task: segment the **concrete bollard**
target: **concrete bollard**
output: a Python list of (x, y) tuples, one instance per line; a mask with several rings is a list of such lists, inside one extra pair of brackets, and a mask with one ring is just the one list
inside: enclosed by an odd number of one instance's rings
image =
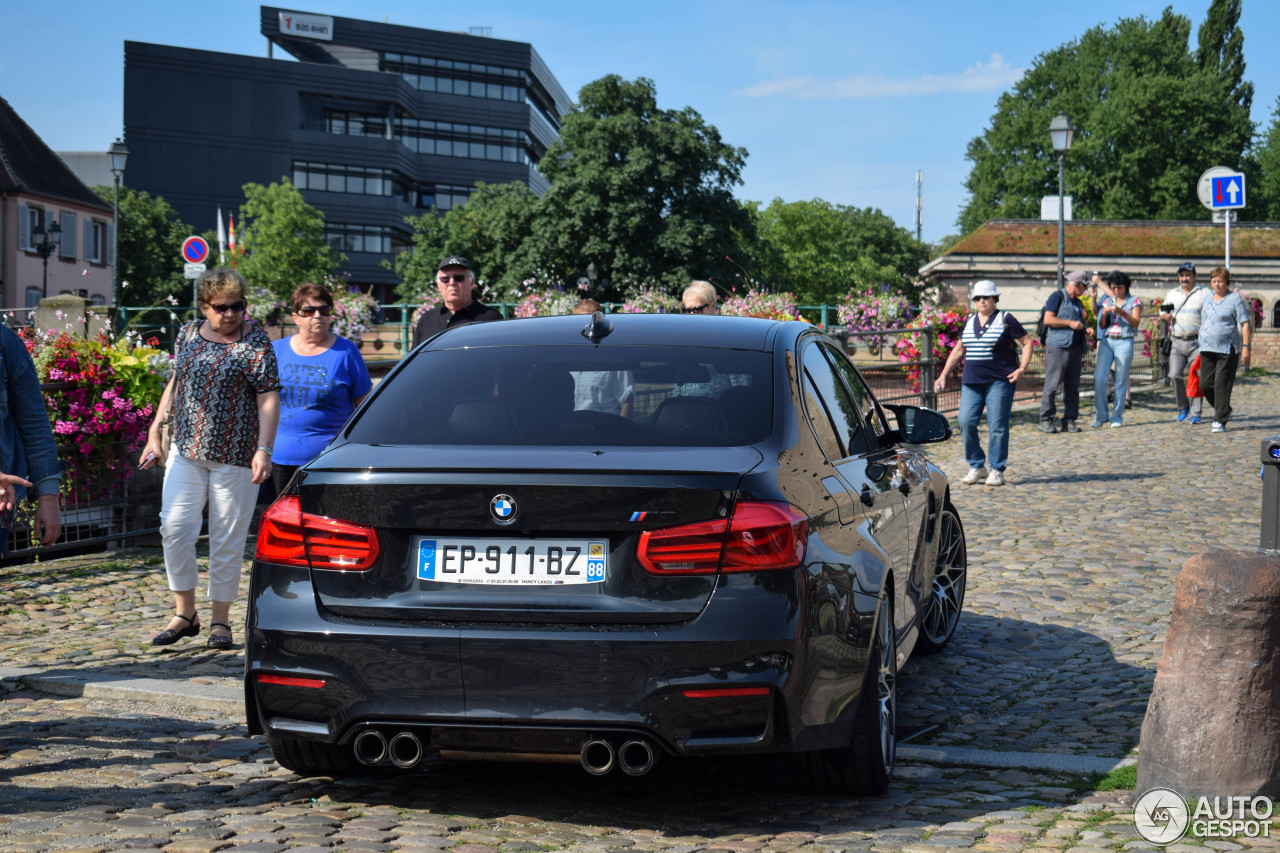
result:
[(1152, 693), (1141, 730), (1136, 793), (1158, 787), (1171, 788), (1185, 798), (1224, 796), (1261, 796), (1280, 799), (1280, 557), (1255, 553), (1212, 551), (1187, 560), (1178, 576), (1173, 610)]

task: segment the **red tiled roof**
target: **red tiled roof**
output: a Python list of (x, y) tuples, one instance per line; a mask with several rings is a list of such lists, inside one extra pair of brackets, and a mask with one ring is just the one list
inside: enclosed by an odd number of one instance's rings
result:
[(87, 187), (17, 114), (5, 99), (0, 98), (0, 190), (33, 194), (95, 208), (108, 212), (112, 211), (112, 206)]
[[(1207, 222), (1146, 221), (1090, 221), (1066, 222), (1065, 237), (1066, 252), (1072, 256), (1196, 257), (1216, 256), (1222, 254), (1223, 226)], [(961, 239), (947, 251), (945, 255), (1057, 255), (1057, 223), (1037, 220), (991, 220)], [(1280, 258), (1280, 223), (1233, 223), (1231, 230), (1231, 254), (1233, 258)]]

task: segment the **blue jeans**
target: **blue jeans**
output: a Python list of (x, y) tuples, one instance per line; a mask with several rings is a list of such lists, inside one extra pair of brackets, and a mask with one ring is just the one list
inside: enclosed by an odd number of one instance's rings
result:
[[(1007, 465), (1010, 417), (1014, 388), (1014, 383), (1003, 379), (989, 382), (962, 385), (958, 416), (966, 460), (971, 468), (989, 467), (990, 469), (1004, 471)], [(985, 405), (987, 413), (988, 433), (988, 453), (984, 456), (978, 433), (978, 424)]]
[(1109, 338), (1103, 335), (1099, 339), (1094, 377), (1096, 414), (1095, 423), (1102, 424), (1107, 420), (1108, 408), (1107, 381), (1113, 362), (1115, 367), (1114, 401), (1110, 407), (1110, 422), (1118, 424), (1122, 422), (1124, 403), (1127, 394), (1130, 369), (1133, 357), (1134, 338)]

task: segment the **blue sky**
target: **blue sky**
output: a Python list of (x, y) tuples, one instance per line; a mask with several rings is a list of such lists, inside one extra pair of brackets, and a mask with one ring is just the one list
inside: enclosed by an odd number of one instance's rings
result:
[[(916, 170), (923, 172), (924, 239), (933, 241), (951, 233), (965, 196), (965, 145), (987, 126), (997, 99), (1039, 55), (1079, 36), (1089, 27), (1139, 15), (1156, 18), (1167, 4), (1193, 21), (1193, 38), (1210, 2), (1121, 0), (1060, 2), (855, 2), (790, 4), (744, 0), (652, 0), (644, 5), (553, 0), (437, 3), (407, 0), (318, 0), (299, 10), (449, 31), (488, 25), (494, 37), (532, 43), (572, 97), (583, 84), (609, 73), (654, 79), (662, 108), (692, 107), (718, 128), (726, 142), (749, 150), (739, 198), (765, 201), (822, 198), (834, 203), (880, 208), (904, 227), (912, 227)], [(132, 40), (264, 56), (266, 41), (259, 32), (259, 4), (230, 0), (204, 4), (66, 0), (51, 7), (11, 0), (0, 6), (0, 93), (55, 150), (103, 150), (122, 132), (123, 41)], [(1243, 24), (1248, 77), (1256, 84), (1253, 119), (1265, 127), (1280, 95), (1280, 56), (1265, 43), (1280, 32), (1280, 2), (1244, 0)]]

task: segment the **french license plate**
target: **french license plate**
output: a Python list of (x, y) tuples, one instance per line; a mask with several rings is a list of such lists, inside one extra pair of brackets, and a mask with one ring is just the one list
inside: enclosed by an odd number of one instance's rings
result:
[(445, 583), (503, 585), (551, 585), (599, 583), (605, 579), (608, 545), (607, 541), (444, 538), (420, 538), (417, 544), (417, 579)]

